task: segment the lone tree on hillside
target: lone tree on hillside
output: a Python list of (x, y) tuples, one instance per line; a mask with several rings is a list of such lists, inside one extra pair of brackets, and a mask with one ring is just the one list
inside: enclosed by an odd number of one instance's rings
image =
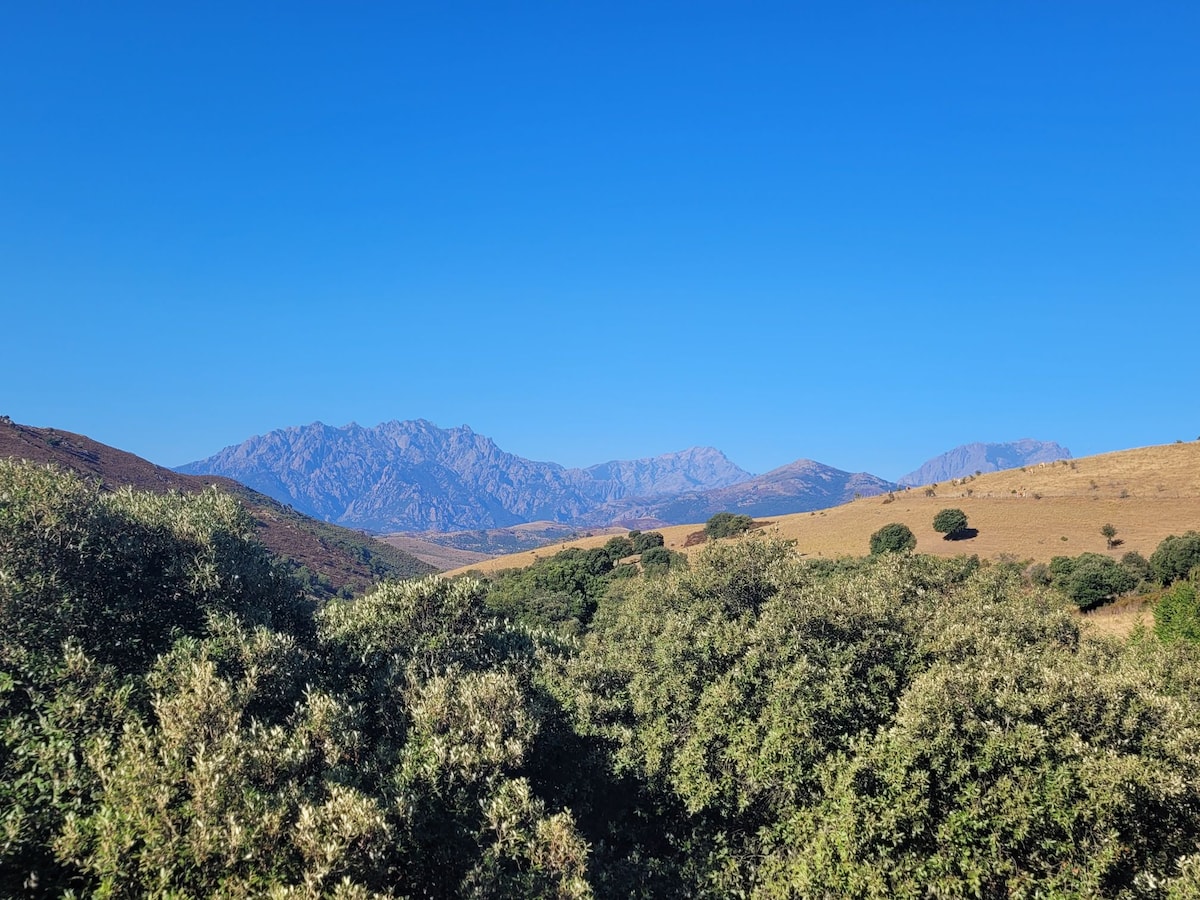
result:
[(936, 532), (944, 534), (944, 540), (954, 540), (963, 537), (968, 528), (968, 520), (966, 515), (961, 509), (953, 508), (946, 508), (937, 513), (933, 520), (933, 527)]
[(712, 516), (707, 522), (704, 529), (706, 536), (710, 539), (716, 539), (736, 536), (750, 529), (754, 524), (753, 519), (749, 516), (727, 512), (721, 512)]
[(917, 543), (916, 538), (910, 528), (902, 523), (888, 523), (875, 532), (870, 539), (870, 552), (872, 556), (890, 552), (904, 552), (913, 550)]
[(1100, 532), (1106, 539), (1107, 545), (1107, 549), (1111, 550), (1114, 546), (1114, 540), (1118, 532), (1116, 528), (1110, 523), (1106, 523), (1101, 527)]

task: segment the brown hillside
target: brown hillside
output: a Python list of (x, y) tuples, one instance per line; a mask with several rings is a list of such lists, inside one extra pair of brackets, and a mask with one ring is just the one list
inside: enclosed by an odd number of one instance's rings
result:
[(274, 554), (297, 562), (328, 581), (333, 590), (358, 590), (380, 577), (409, 577), (434, 571), (434, 567), (400, 551), (357, 532), (313, 520), (228, 478), (179, 474), (137, 456), (71, 432), (19, 425), (0, 417), (0, 458), (18, 458), (57, 466), (100, 481), (108, 489), (126, 486), (141, 490), (195, 492), (213, 485), (238, 497), (259, 525), (259, 538)]
[[(935, 496), (926, 496), (926, 486), (859, 500), (820, 512), (773, 517), (762, 531), (795, 540), (799, 552), (816, 558), (867, 554), (870, 534), (889, 521), (908, 524), (918, 539), (917, 551), (939, 555), (977, 554), (982, 557), (1045, 561), (1056, 555), (1076, 555), (1088, 550), (1118, 556), (1133, 549), (1148, 556), (1165, 536), (1200, 528), (1200, 443), (1183, 443), (1135, 449), (987, 474), (928, 487)], [(933, 515), (947, 506), (962, 508), (978, 535), (968, 540), (948, 541), (932, 530)], [(660, 529), (674, 547), (691, 553), (696, 547), (684, 548), (686, 535), (703, 527), (697, 524)], [(495, 559), (476, 567), (485, 571), (529, 564), (529, 553)], [(1106, 523), (1114, 524), (1123, 543), (1109, 552), (1099, 530)], [(570, 542), (571, 546), (596, 546), (607, 538)]]
[(439, 570), (454, 569), (467, 566), (492, 558), (487, 554), (445, 546), (421, 538), (400, 533), (379, 536), (378, 540), (424, 561)]

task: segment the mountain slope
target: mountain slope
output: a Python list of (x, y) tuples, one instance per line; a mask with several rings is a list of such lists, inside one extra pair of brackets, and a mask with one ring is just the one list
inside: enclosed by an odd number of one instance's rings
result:
[[(1149, 557), (1164, 537), (1196, 529), (1200, 520), (1200, 441), (1118, 451), (1094, 456), (984, 474), (957, 485), (942, 482), (930, 497), (921, 489), (899, 489), (890, 496), (865, 497), (822, 511), (773, 516), (761, 531), (796, 541), (797, 551), (811, 559), (866, 555), (871, 534), (889, 522), (907, 524), (917, 538), (917, 552), (945, 556), (978, 554), (981, 558), (1047, 562), (1057, 555), (1075, 556), (1085, 551), (1105, 554), (1115, 559), (1132, 550)], [(933, 517), (944, 507), (962, 508), (977, 536), (952, 542), (932, 529)], [(668, 548), (690, 553), (700, 549), (686, 544), (687, 536), (703, 527), (699, 516), (690, 524), (662, 528)], [(472, 567), (488, 572), (531, 564), (536, 556), (529, 551), (479, 562)], [(1106, 522), (1116, 526), (1121, 544), (1110, 548), (1100, 529)], [(566, 546), (602, 546), (607, 536), (567, 541)]]
[(898, 484), (908, 486), (931, 484), (980, 473), (984, 473), (1071, 458), (1070, 450), (1054, 442), (1024, 439), (1008, 443), (973, 443), (962, 445), (925, 462), (922, 466), (898, 479)]
[(238, 497), (258, 523), (260, 540), (277, 555), (293, 560), (313, 573), (310, 587), (318, 594), (329, 594), (343, 589), (358, 590), (380, 577), (405, 578), (432, 572), (435, 568), (400, 550), (356, 532), (311, 519), (237, 482), (221, 477), (180, 474), (123, 451), (70, 432), (20, 425), (0, 418), (0, 457), (22, 458), (41, 464), (54, 464), (97, 479), (108, 488), (127, 486), (142, 490), (196, 492), (213, 485)]
[(723, 487), (751, 477), (713, 448), (699, 448), (641, 460), (609, 462), (585, 469), (570, 469), (553, 463), (532, 461), (503, 451), (490, 439), (464, 426), (444, 430), (424, 420), (386, 422), (371, 429), (353, 424), (338, 428), (319, 423), (273, 431), (177, 469), (183, 473), (223, 475), (237, 480), (319, 519), (380, 532), (500, 528), (538, 520), (565, 522), (580, 520), (599, 505), (634, 495), (655, 496), (684, 489)]
[(643, 498), (607, 504), (588, 516), (586, 521), (597, 523), (618, 521), (634, 523), (641, 527), (703, 521), (718, 512), (728, 511), (758, 517), (803, 512), (838, 505), (859, 496), (872, 496), (892, 490), (897, 486), (867, 473), (850, 473), (809, 459), (800, 459), (759, 476), (726, 487), (656, 499)]

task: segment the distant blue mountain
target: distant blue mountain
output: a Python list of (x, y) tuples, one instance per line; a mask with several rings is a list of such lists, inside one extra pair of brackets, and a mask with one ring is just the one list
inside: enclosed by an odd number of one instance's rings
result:
[(1070, 450), (1056, 443), (1027, 439), (1023, 439), (1009, 443), (972, 443), (960, 446), (925, 462), (921, 467), (901, 477), (897, 482), (904, 486), (914, 486), (950, 480), (979, 472), (989, 472), (1039, 463), (1071, 458)]
[(696, 448), (639, 460), (614, 461), (580, 469), (526, 459), (500, 450), (493, 441), (465, 426), (444, 430), (425, 420), (387, 422), (369, 429), (353, 424), (337, 428), (320, 423), (277, 430), (230, 447), (209, 458), (180, 467), (182, 473), (225, 475), (310, 515), (339, 524), (379, 532), (474, 529), (504, 527), (532, 521), (576, 522), (607, 503), (629, 497), (654, 497), (725, 487), (753, 477), (714, 448)]

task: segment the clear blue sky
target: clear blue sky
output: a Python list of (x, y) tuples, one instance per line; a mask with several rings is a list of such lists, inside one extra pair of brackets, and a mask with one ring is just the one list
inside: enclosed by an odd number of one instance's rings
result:
[(81, 433), (176, 466), (278, 426), (424, 417), (444, 427), (466, 423), (516, 454), (574, 465), (712, 444), (755, 472), (802, 457), (893, 478), (959, 442), (1032, 437), (1062, 441), (1077, 455), (1200, 436), (1200, 3), (953, 2), (805, 3), (10, 3), (0, 17), (0, 305), (0, 414)]

